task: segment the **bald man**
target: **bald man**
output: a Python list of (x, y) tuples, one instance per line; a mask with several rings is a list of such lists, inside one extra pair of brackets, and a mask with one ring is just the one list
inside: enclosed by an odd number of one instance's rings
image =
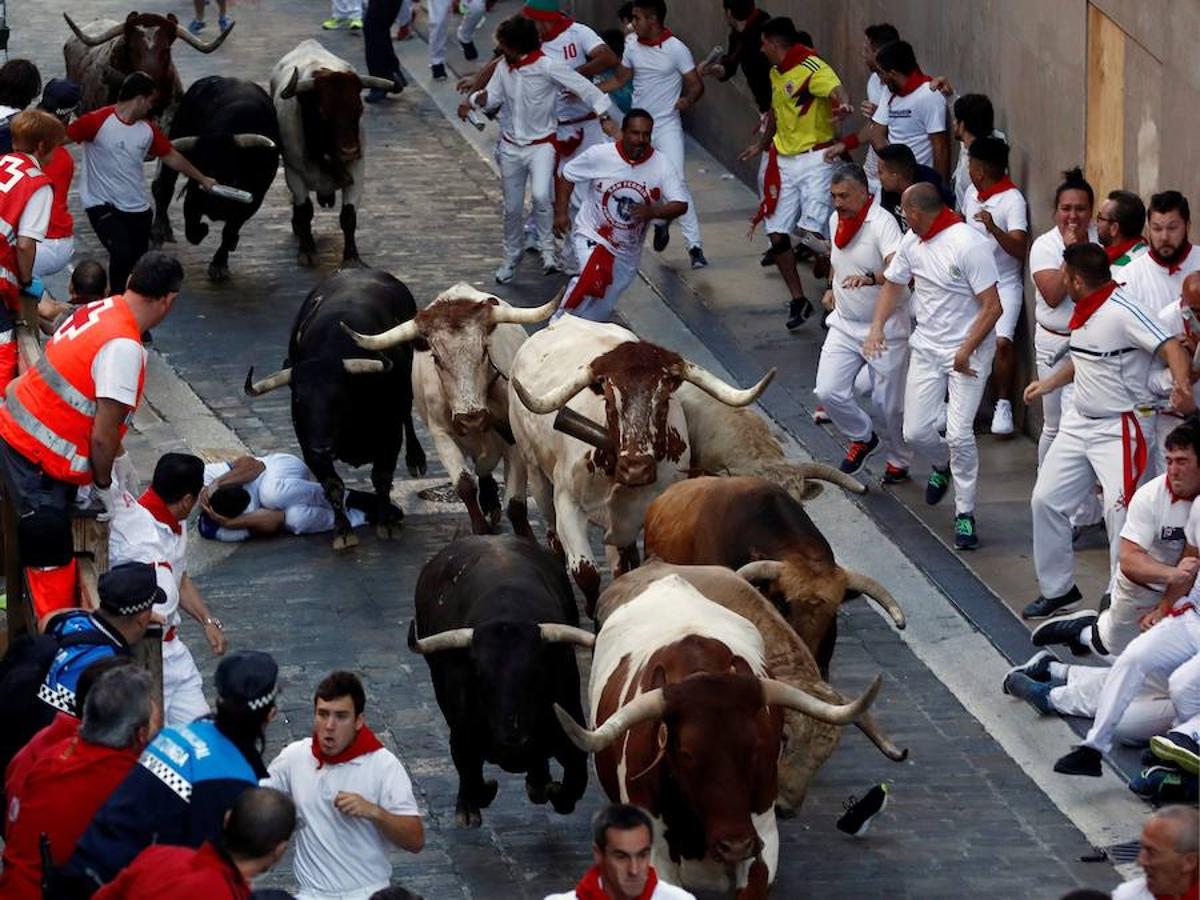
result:
[[(1168, 334), (1176, 336), (1182, 340), (1192, 359), (1193, 397), (1200, 406), (1200, 393), (1195, 382), (1200, 375), (1200, 354), (1196, 351), (1200, 343), (1200, 272), (1193, 272), (1187, 276), (1183, 282), (1180, 299), (1175, 303), (1169, 304), (1157, 313), (1158, 322)], [(1156, 417), (1156, 471), (1162, 472), (1165, 458), (1165, 438), (1182, 421), (1184, 414), (1174, 409), (1169, 400), (1172, 386), (1170, 373), (1164, 365), (1157, 365), (1151, 374), (1151, 384), (1154, 394), (1160, 398), (1161, 407)]]
[(1195, 897), (1200, 883), (1200, 853), (1197, 848), (1200, 835), (1200, 814), (1195, 807), (1174, 805), (1164, 807), (1150, 816), (1144, 826), (1141, 837), (1141, 847), (1137, 860), (1144, 872), (1143, 876), (1120, 885), (1112, 893), (1113, 900), (1151, 900), (1169, 897)]

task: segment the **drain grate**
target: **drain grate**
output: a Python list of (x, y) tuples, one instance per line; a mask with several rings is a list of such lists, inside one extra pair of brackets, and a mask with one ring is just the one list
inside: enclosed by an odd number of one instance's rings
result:
[(431, 502), (447, 504), (458, 504), (460, 501), (452, 483), (448, 482), (443, 484), (434, 486), (418, 491), (417, 495), (420, 499)]
[(1140, 841), (1135, 840), (1111, 846), (1105, 849), (1108, 857), (1112, 862), (1120, 864), (1131, 863), (1135, 862), (1141, 848)]

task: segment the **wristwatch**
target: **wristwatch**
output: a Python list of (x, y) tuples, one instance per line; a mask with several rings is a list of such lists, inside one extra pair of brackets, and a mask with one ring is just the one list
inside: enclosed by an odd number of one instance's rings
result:
[(205, 618), (203, 623), (205, 627), (211, 625), (216, 627), (220, 631), (224, 630), (223, 622), (218, 618), (209, 616)]

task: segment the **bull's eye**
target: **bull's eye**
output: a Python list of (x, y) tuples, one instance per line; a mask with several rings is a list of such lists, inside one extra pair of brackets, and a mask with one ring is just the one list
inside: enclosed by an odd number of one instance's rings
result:
[(442, 366), (442, 362), (439, 356), (435, 352), (431, 352), (431, 356), (435, 366), (440, 367)]

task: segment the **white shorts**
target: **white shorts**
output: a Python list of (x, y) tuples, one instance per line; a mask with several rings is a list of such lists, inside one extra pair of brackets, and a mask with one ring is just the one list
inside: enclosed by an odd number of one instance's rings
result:
[(822, 148), (793, 156), (777, 155), (782, 185), (774, 213), (767, 217), (765, 225), (768, 234), (790, 234), (797, 225), (802, 229), (816, 233), (828, 238), (828, 225), (832, 209), (832, 201), (830, 193), (833, 166), (824, 160)]
[(1012, 341), (1023, 306), (1023, 286), (1018, 283), (1007, 283), (1000, 282), (997, 286), (1002, 308), (1002, 313), (994, 328), (994, 332), (998, 338), (1002, 338)]
[(32, 275), (39, 277), (44, 277), (58, 273), (68, 265), (74, 252), (75, 244), (74, 235), (56, 239), (48, 239), (37, 243), (35, 258)]

